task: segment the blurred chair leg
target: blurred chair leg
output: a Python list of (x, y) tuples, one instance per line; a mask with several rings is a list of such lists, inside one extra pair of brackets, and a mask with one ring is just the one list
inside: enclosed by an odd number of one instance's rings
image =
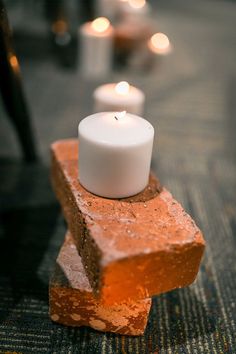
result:
[(95, 0), (85, 0), (87, 1), (82, 1), (81, 5), (82, 9), (81, 10), (81, 15), (84, 23), (85, 22), (90, 21), (94, 19), (95, 13)]
[(14, 52), (11, 41), (11, 34), (5, 8), (1, 0), (0, 1), (0, 51), (1, 55), (0, 60), (0, 89), (5, 107), (9, 117), (16, 130), (26, 162), (27, 161), (33, 161), (37, 160), (37, 155), (36, 146), (33, 134), (30, 117), (24, 96), (20, 73), (20, 69), (17, 58)]

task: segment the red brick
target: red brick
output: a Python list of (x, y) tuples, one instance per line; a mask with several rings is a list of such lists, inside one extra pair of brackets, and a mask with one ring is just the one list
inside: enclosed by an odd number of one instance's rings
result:
[(151, 175), (148, 187), (141, 193), (133, 197), (118, 200), (101, 198), (85, 190), (78, 181), (78, 140), (66, 140), (55, 142), (52, 146), (52, 181), (56, 194), (61, 205), (70, 230), (74, 238), (92, 288), (106, 304), (118, 303), (126, 299), (140, 299), (190, 285), (196, 277), (205, 245), (203, 237), (199, 229), (191, 218), (165, 188), (161, 188), (157, 179)]
[(128, 335), (139, 335), (143, 334), (147, 323), (151, 303), (151, 299), (146, 299), (138, 301), (133, 301), (123, 302), (118, 305), (107, 306), (98, 301), (94, 296), (79, 255), (72, 237), (68, 231), (63, 245), (57, 258), (56, 267), (51, 280), (49, 290), (50, 316), (53, 321), (69, 326), (88, 326), (100, 331), (113, 332)]

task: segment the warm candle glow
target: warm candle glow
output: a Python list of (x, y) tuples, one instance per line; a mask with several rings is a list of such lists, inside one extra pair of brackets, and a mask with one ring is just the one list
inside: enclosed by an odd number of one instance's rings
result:
[(163, 33), (157, 33), (153, 35), (150, 40), (153, 47), (157, 49), (164, 50), (168, 48), (170, 44), (168, 37)]
[(118, 120), (124, 118), (126, 115), (126, 111), (124, 111), (116, 113), (115, 118)]
[(92, 27), (95, 31), (100, 33), (104, 32), (109, 28), (110, 24), (109, 20), (107, 18), (103, 17), (100, 17), (96, 19), (92, 22)]
[(19, 72), (20, 70), (19, 64), (17, 58), (14, 54), (11, 54), (9, 59), (11, 67), (12, 67), (15, 72)]
[(130, 86), (128, 82), (124, 81), (121, 81), (123, 82), (118, 82), (120, 83), (116, 84), (115, 89), (116, 93), (120, 94), (121, 95), (127, 95), (130, 89)]
[(137, 9), (140, 9), (144, 7), (146, 3), (146, 0), (128, 0), (130, 6)]
[(10, 62), (12, 67), (15, 68), (19, 67), (18, 66), (18, 61), (15, 55), (12, 55), (10, 58)]
[(56, 34), (61, 34), (65, 33), (68, 29), (68, 23), (67, 25), (66, 21), (62, 20), (59, 20), (55, 21), (52, 25), (52, 32)]

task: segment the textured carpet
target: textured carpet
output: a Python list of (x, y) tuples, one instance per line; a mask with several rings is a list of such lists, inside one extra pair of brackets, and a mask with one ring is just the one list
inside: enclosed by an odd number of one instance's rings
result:
[(31, 108), (43, 162), (33, 165), (25, 165), (20, 162), (18, 148), (13, 132), (3, 112), (0, 121), (0, 352), (37, 353), (179, 353), (236, 353), (236, 311), (235, 307), (236, 291), (236, 264), (235, 259), (236, 237), (236, 146), (235, 131), (236, 93), (235, 3), (220, 1), (203, 1), (186, 3), (181, 1), (160, 2), (155, 14), (158, 29), (167, 32), (173, 43), (174, 50), (172, 55), (166, 58), (150, 72), (138, 72), (126, 69), (114, 72), (106, 81), (126, 79), (143, 89), (147, 95), (147, 107), (145, 116), (157, 128), (153, 156), (153, 168), (155, 172), (196, 221), (205, 234), (207, 247), (197, 280), (192, 286), (158, 296), (154, 300), (145, 336), (135, 338), (100, 333), (88, 328), (68, 328), (52, 323), (48, 316), (48, 280), (66, 229), (59, 207), (53, 195), (49, 181), (49, 145), (53, 140), (77, 135), (78, 121), (91, 112), (91, 93), (100, 82), (85, 82), (76, 72), (63, 70), (55, 64), (50, 51), (43, 52), (44, 45), (40, 46), (40, 57), (30, 55), (25, 49), (25, 42), (17, 42), (27, 95)]

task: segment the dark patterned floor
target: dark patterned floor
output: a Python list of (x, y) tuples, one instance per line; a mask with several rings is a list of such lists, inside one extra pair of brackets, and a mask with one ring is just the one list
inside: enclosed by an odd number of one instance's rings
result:
[[(192, 286), (161, 295), (154, 299), (148, 326), (144, 336), (135, 338), (100, 333), (87, 328), (73, 329), (54, 324), (48, 319), (48, 298), (47, 291), (49, 275), (63, 239), (66, 227), (60, 213), (59, 207), (52, 193), (48, 177), (49, 169), (49, 144), (56, 139), (76, 136), (78, 122), (91, 111), (91, 93), (100, 82), (85, 82), (77, 72), (62, 69), (54, 62), (42, 29), (38, 43), (38, 53), (31, 53), (27, 45), (30, 38), (17, 42), (27, 94), (34, 120), (42, 158), (40, 163), (33, 165), (25, 165), (19, 161), (18, 147), (12, 130), (3, 112), (0, 121), (0, 352), (43, 353), (174, 353), (236, 353), (236, 264), (235, 260), (236, 238), (236, 123), (236, 73), (235, 69), (236, 57), (236, 6), (234, 2), (220, 1), (177, 2), (173, 1), (160, 1), (154, 15), (159, 29), (167, 33), (172, 40), (174, 47), (173, 54), (167, 58), (151, 72), (145, 72), (123, 69), (115, 72), (105, 81), (125, 79), (142, 88), (147, 94), (146, 116), (156, 128), (156, 137), (153, 155), (153, 170), (193, 217), (204, 232), (207, 243), (204, 259), (197, 280)], [(19, 39), (24, 21), (15, 21)], [(34, 26), (28, 21), (24, 26), (32, 26), (30, 33), (34, 33)], [(16, 13), (11, 9), (10, 14), (14, 22)]]

